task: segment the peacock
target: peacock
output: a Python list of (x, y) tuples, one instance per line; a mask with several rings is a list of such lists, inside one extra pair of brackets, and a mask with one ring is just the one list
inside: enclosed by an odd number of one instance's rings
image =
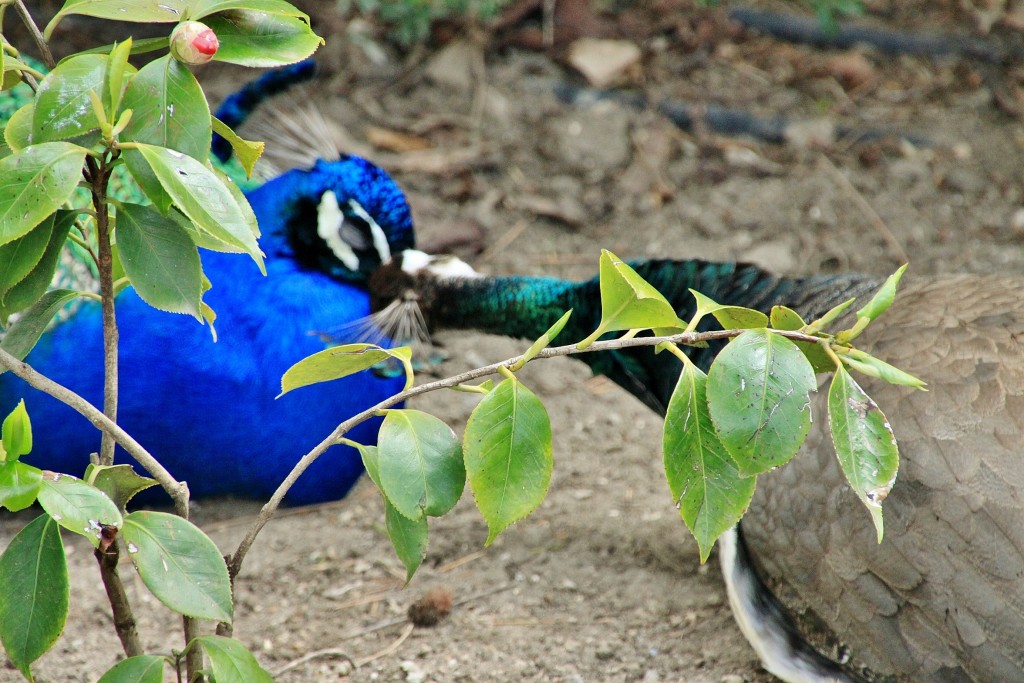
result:
[[(1024, 481), (1015, 457), (1020, 448), (1024, 317), (1015, 278), (959, 276), (908, 282), (884, 320), (862, 337), (864, 346), (929, 382), (929, 394), (882, 386), (868, 388), (898, 428), (904, 458), (899, 481), (886, 502), (886, 542), (880, 547), (839, 472), (822, 419), (816, 420), (803, 452), (787, 467), (760, 477), (757, 496), (739, 529), (723, 539), (721, 559), (732, 608), (767, 669), (789, 682), (854, 682), (863, 676), (908, 681), (1024, 681)], [(366, 316), (386, 335), (403, 317), (419, 315), (430, 330), (474, 329), (515, 337), (537, 337), (569, 307), (575, 311), (562, 336), (578, 340), (594, 329), (601, 311), (598, 281), (570, 282), (552, 278), (480, 276), (452, 257), (417, 252), (408, 205), (388, 174), (361, 158), (347, 156), (286, 170), (246, 193), (262, 227), (268, 278), (238, 256), (210, 253), (203, 259), (214, 288), (206, 298), (220, 314), (217, 344), (193, 321), (152, 311), (128, 290), (118, 300), (122, 332), (122, 376), (143, 381), (124, 383), (119, 421), (200, 496), (231, 494), (265, 498), (290, 467), (302, 443), (401, 387), (387, 372), (370, 372), (274, 398), (283, 369), (322, 346), (323, 330), (358, 330)], [(721, 302), (764, 310), (781, 303), (811, 318), (846, 298), (870, 293), (880, 282), (861, 274), (783, 278), (746, 264), (659, 260), (632, 263), (637, 272), (665, 294), (685, 319), (692, 311), (691, 287)], [(99, 311), (86, 301), (71, 318), (54, 326), (27, 361), (94, 401), (101, 395)], [(80, 470), (99, 440), (91, 425), (6, 375), (0, 377), (0, 403), (8, 405), (24, 394), (34, 421), (48, 426), (33, 450), (36, 463), (51, 469)], [(595, 372), (604, 374), (662, 414), (681, 365), (670, 355), (632, 350), (582, 356)], [(342, 497), (362, 469), (356, 453), (337, 445), (293, 488), (288, 501), (297, 505)], [(819, 654), (805, 641), (833, 636), (849, 648), (850, 660), (842, 667)], [(244, 118), (254, 95), (287, 83), (269, 75), (229, 103)], [(708, 367), (716, 348), (690, 350), (697, 364)], [(351, 436), (356, 441), (373, 442), (376, 423)]]

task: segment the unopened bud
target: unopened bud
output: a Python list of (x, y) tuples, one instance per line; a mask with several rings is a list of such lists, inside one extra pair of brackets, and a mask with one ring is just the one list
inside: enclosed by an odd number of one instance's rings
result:
[(205, 24), (195, 21), (187, 21), (179, 24), (173, 31), (170, 37), (170, 46), (171, 54), (178, 60), (186, 64), (193, 65), (205, 64), (212, 60), (219, 47), (219, 42), (215, 33)]

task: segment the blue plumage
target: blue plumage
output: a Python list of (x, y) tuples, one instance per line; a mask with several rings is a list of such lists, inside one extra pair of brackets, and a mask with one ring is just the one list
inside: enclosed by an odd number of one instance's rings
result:
[[(350, 156), (285, 173), (246, 194), (263, 231), (259, 244), (266, 254), (267, 278), (243, 255), (210, 252), (203, 255), (204, 269), (213, 286), (204, 299), (216, 312), (217, 343), (213, 342), (209, 329), (188, 318), (151, 309), (129, 288), (116, 299), (120, 332), (120, 384), (119, 423), (189, 486), (195, 497), (227, 494), (267, 499), (298, 458), (343, 420), (402, 389), (403, 379), (382, 377), (369, 372), (332, 383), (312, 386), (277, 399), (282, 373), (296, 361), (324, 348), (320, 333), (360, 319), (369, 313), (369, 296), (361, 283), (389, 254), (410, 247), (414, 241), (410, 210), (399, 188), (382, 170), (361, 158)], [(43, 468), (80, 475), (99, 446), (100, 433), (77, 413), (41, 393), (33, 391), (9, 373), (0, 376), (0, 408), (9, 409), (23, 395), (36, 429), (35, 447), (26, 461)], [(99, 304), (87, 300), (73, 317), (49, 330), (27, 359), (29, 365), (102, 406), (102, 330)], [(338, 445), (320, 458), (292, 489), (287, 501), (295, 505), (342, 498), (363, 471), (357, 452)], [(345, 243), (332, 249), (320, 234), (320, 204), (333, 206), (335, 240)], [(350, 434), (356, 441), (374, 442), (379, 421), (369, 421)]]

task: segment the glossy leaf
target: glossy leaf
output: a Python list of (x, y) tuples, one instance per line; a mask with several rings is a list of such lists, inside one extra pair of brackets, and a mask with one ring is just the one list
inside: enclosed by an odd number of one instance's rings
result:
[(718, 355), (711, 367), (707, 392), (710, 413), (722, 442), (736, 463), (742, 476), (756, 475), (789, 461), (802, 443), (810, 425), (809, 392), (816, 389), (814, 373), (801, 351), (789, 340), (767, 330), (748, 330), (731, 341)]
[(851, 487), (870, 512), (876, 529), (878, 543), (883, 537), (882, 502), (891, 490), (896, 478), (899, 459), (895, 437), (884, 414), (843, 367), (838, 367), (833, 377), (828, 396), (829, 424), (840, 465)]
[[(33, 305), (18, 316), (14, 323), (9, 326), (0, 343), (0, 347), (20, 360), (24, 359), (35, 345), (54, 317), (62, 308), (79, 296), (79, 292), (63, 289), (48, 291)], [(0, 374), (6, 373), (6, 368), (0, 368)]]
[(509, 525), (524, 518), (539, 506), (547, 492), (553, 467), (551, 426), (545, 407), (529, 389), (516, 379), (510, 378), (501, 382), (477, 405), (469, 419), (464, 433), (463, 446), (467, 477), (477, 505), (488, 526), (487, 545)]
[(68, 15), (83, 15), (106, 19), (144, 23), (167, 23), (180, 21), (189, 4), (188, 0), (134, 0), (130, 3), (120, 0), (67, 0), (63, 6), (45, 28), (44, 36), (48, 39), (59, 22)]
[(242, 643), (234, 639), (215, 635), (203, 635), (195, 639), (202, 647), (210, 660), (212, 675), (217, 683), (273, 683), (273, 679), (267, 671), (261, 667), (254, 657), (245, 647)]
[(103, 466), (90, 463), (86, 469), (84, 479), (108, 496), (121, 511), (133, 497), (138, 493), (157, 484), (157, 480), (139, 475), (132, 466), (127, 464)]
[(262, 155), (265, 148), (265, 143), (261, 141), (251, 141), (243, 139), (226, 124), (215, 117), (211, 117), (212, 129), (229, 143), (245, 172), (247, 177), (251, 177), (255, 164)]
[(103, 526), (113, 526), (118, 528), (122, 527), (122, 515), (112, 500), (101, 491), (83, 481), (68, 475), (49, 472), (44, 472), (38, 496), (38, 501), (45, 511), (64, 528), (88, 538), (94, 547), (98, 547)]
[(407, 570), (406, 584), (412, 579), (425, 557), (428, 544), (428, 523), (426, 515), (421, 516), (418, 520), (412, 520), (399, 512), (385, 496), (385, 524), (388, 535), (398, 557)]
[(120, 141), (135, 141), (172, 149), (197, 159), (204, 159), (209, 152), (212, 136), (210, 110), (202, 89), (192, 72), (168, 54), (143, 67), (130, 81), (124, 95), (122, 107), (133, 111), (131, 120), (120, 137)]
[(97, 129), (100, 125), (92, 107), (90, 91), (98, 96), (106, 91), (106, 81), (108, 56), (91, 54), (74, 56), (57, 65), (42, 81), (35, 99), (32, 129), (33, 140), (37, 143), (69, 139)]
[(189, 4), (191, 18), (198, 20), (211, 14), (232, 10), (249, 10), (299, 18), (308, 19), (308, 16), (290, 3), (283, 0), (191, 0)]
[(139, 655), (122, 660), (109, 670), (99, 679), (98, 683), (164, 683), (164, 670), (167, 662), (163, 657), (148, 655)]
[(42, 480), (42, 470), (19, 461), (8, 461), (0, 466), (0, 507), (4, 507), (13, 512), (17, 512), (30, 506), (36, 501)]
[(310, 56), (323, 43), (323, 39), (313, 33), (307, 21), (297, 17), (250, 10), (233, 10), (207, 17), (203, 20), (218, 36), (219, 48), (213, 60), (253, 67), (271, 67), (295, 63)]
[(465, 471), (459, 439), (452, 429), (439, 419), (420, 410), (388, 410), (380, 428), (378, 438), (379, 482), (384, 494), (399, 512), (411, 520), (418, 520), (425, 515), (438, 516), (445, 514), (458, 502), (465, 485)]
[(202, 269), (198, 251), (185, 230), (174, 221), (150, 207), (134, 204), (123, 204), (118, 207), (116, 233), (121, 262), (125, 272), (142, 300), (157, 309), (170, 312), (190, 314), (202, 322), (200, 310), (202, 287)]
[(666, 411), (663, 440), (664, 467), (669, 488), (684, 521), (698, 543), (702, 563), (706, 561), (716, 539), (739, 521), (749, 505), (755, 489), (756, 477), (741, 477), (737, 467), (715, 431), (707, 405), (707, 376), (694, 365), (685, 363)]
[(44, 514), (29, 523), (14, 537), (0, 558), (0, 632), (0, 640), (10, 661), (31, 681), (30, 664), (49, 650), (58, 638), (66, 622), (69, 603), (69, 585), (65, 553), (56, 522)]
[(317, 383), (334, 380), (366, 370), (392, 357), (398, 357), (393, 350), (366, 343), (358, 343), (332, 347), (311, 355), (301, 360), (288, 369), (282, 377), (281, 395), (298, 388)]
[(252, 257), (263, 271), (263, 259), (245, 216), (229, 192), (222, 184), (216, 175), (195, 159), (179, 152), (141, 143), (134, 143), (157, 177), (161, 185), (179, 209), (202, 230), (223, 241), (242, 248)]
[(5, 244), (25, 235), (64, 204), (74, 191), (80, 178), (86, 150), (76, 145), (65, 142), (52, 142), (29, 146), (21, 151), (0, 160), (0, 244)]
[(201, 530), (183, 518), (167, 513), (148, 511), (137, 511), (125, 516), (121, 534), (128, 554), (148, 589), (167, 607), (184, 615), (219, 621), (230, 621), (232, 610), (231, 590), (226, 565), (218, 548)]
[(553, 341), (564, 327), (573, 311), (569, 310), (529, 347), (520, 360), (508, 368), (514, 372), (522, 368), (525, 364), (533, 359)]
[(53, 227), (52, 223), (45, 220), (23, 236), (0, 247), (0, 300), (3, 294), (27, 276), (40, 261), (45, 251)]
[(0, 312), (5, 316), (24, 310), (40, 301), (49, 287), (56, 269), (70, 228), (74, 221), (74, 213), (70, 211), (58, 211), (56, 215), (47, 218), (46, 221), (52, 221), (52, 227), (47, 247), (41, 259), (27, 276), (0, 297)]

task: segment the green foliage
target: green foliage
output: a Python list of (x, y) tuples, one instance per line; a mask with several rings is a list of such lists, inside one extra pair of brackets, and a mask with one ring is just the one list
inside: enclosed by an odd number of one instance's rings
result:
[(198, 637), (195, 642), (203, 648), (210, 660), (211, 666), (211, 672), (216, 683), (273, 683), (273, 678), (257, 662), (251, 653), (238, 641), (230, 638), (213, 635), (207, 635)]

